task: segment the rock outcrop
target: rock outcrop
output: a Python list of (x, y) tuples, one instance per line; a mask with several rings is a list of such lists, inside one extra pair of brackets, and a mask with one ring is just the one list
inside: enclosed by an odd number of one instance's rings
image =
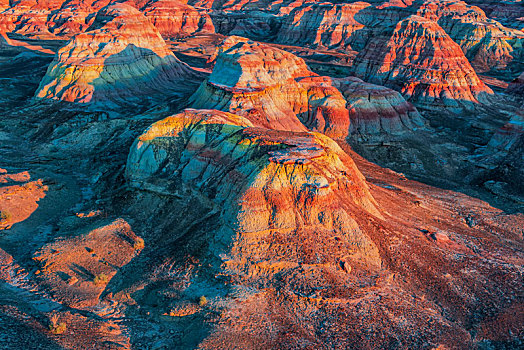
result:
[(339, 79), (334, 79), (334, 86), (340, 90), (347, 102), (346, 108), (348, 109), (350, 118), (350, 134), (356, 134), (363, 137), (388, 134), (402, 134), (424, 126), (424, 122), (422, 117), (414, 106), (403, 98), (399, 92), (390, 89), (382, 86), (366, 83), (359, 79), (354, 77)]
[(31, 0), (27, 0), (15, 3), (10, 7), (8, 2), (4, 12), (0, 14), (0, 28), (6, 31), (38, 38), (55, 38), (55, 36), (69, 38), (88, 29), (99, 10), (111, 3), (124, 3), (141, 11), (157, 28), (165, 38), (182, 38), (198, 32), (205, 33), (214, 33), (214, 27), (208, 14), (201, 13), (185, 2), (176, 0), (124, 1), (98, 0), (61, 0), (50, 2)]
[(359, 45), (367, 39), (365, 35), (369, 32), (364, 30), (365, 25), (358, 20), (355, 16), (371, 5), (365, 2), (358, 2), (347, 4), (333, 4), (324, 2), (322, 3), (308, 3), (300, 7), (294, 9), (284, 21), (277, 37), (277, 41), (285, 44), (289, 44), (319, 48), (342, 49), (352, 49), (353, 43), (358, 42)]
[[(182, 113), (156, 122), (137, 139), (131, 148), (126, 167), (126, 175), (131, 185), (140, 190), (147, 189), (162, 194), (179, 196), (188, 191), (199, 193), (203, 198), (203, 202), (212, 202), (215, 210), (221, 212), (222, 224), (215, 231), (209, 254), (228, 256), (224, 263), (229, 273), (245, 275), (246, 262), (254, 260), (257, 253), (261, 260), (266, 253), (255, 248), (274, 232), (292, 232), (296, 235), (314, 230), (318, 236), (329, 231), (341, 236), (340, 250), (332, 253), (352, 255), (347, 264), (360, 264), (359, 259), (376, 267), (381, 264), (377, 248), (368, 236), (361, 231), (353, 216), (357, 212), (362, 212), (366, 215), (381, 217), (364, 178), (350, 157), (344, 153), (334, 141), (322, 134), (272, 130), (252, 126), (249, 120), (229, 113), (212, 110), (187, 110)], [(298, 260), (307, 261), (307, 257), (289, 246), (280, 258), (283, 264), (290, 255), (298, 254)]]
[(508, 122), (493, 135), (486, 147), (480, 158), (485, 164), (488, 170), (480, 176), (484, 184), (489, 190), (499, 194), (507, 195), (524, 194), (524, 185), (522, 181), (524, 177), (524, 105), (522, 105), (519, 110), (514, 113)]
[(14, 2), (4, 11), (0, 15), (0, 28), (8, 32), (12, 32), (26, 36), (41, 39), (55, 39), (58, 37), (70, 37), (87, 29), (93, 20), (97, 11), (108, 4), (111, 0), (60, 0), (52, 1), (30, 0), (23, 0), (25, 1)]
[(48, 16), (50, 15), (52, 11), (61, 8), (59, 3), (43, 1), (39, 2), (36, 0), (23, 0), (8, 8), (0, 14), (0, 27), (3, 31), (8, 32), (15, 31), (21, 34), (30, 35), (50, 35), (46, 24)]
[(484, 101), (493, 93), (478, 77), (460, 48), (436, 22), (417, 16), (411, 16), (396, 25), (391, 36), (374, 39), (366, 47), (356, 58), (352, 68), (353, 72), (358, 76), (369, 82), (387, 86), (399, 91), (411, 101), (419, 105), (428, 108), (442, 107), (455, 110), (471, 109), (475, 104)]
[(468, 0), (467, 3), (480, 7), (489, 17), (494, 19), (508, 27), (523, 30), (524, 28), (524, 8), (520, 0), (507, 0), (503, 1), (495, 0)]
[(48, 187), (44, 185), (42, 179), (38, 179), (31, 181), (31, 175), (26, 171), (15, 174), (10, 174), (4, 169), (0, 168), (0, 230), (11, 227), (14, 224), (23, 221), (33, 214), (38, 207), (38, 201), (45, 197)]
[(137, 9), (125, 4), (113, 4), (99, 11), (89, 31), (76, 36), (61, 49), (51, 64), (36, 93), (36, 97), (80, 103), (102, 102), (108, 105), (137, 102), (146, 93), (155, 98), (165, 97), (188, 89), (195, 74), (187, 65), (179, 61), (167, 47), (158, 31)]
[(210, 17), (204, 13), (202, 14), (194, 8), (183, 1), (177, 0), (159, 0), (157, 1), (151, 1), (141, 8), (141, 12), (151, 21), (165, 39), (180, 38), (192, 35), (196, 33), (214, 33), (214, 27)]
[(199, 88), (189, 101), (194, 108), (217, 109), (239, 114), (250, 120), (256, 125), (268, 128), (295, 131), (315, 130), (335, 138), (347, 136), (349, 125), (348, 112), (345, 107), (345, 100), (337, 89), (332, 86), (330, 78), (321, 77), (310, 71), (303, 60), (283, 50), (237, 37), (229, 37), (224, 42), (218, 53), (212, 74)]
[(89, 232), (84, 232), (73, 239), (67, 240), (59, 240), (46, 245), (36, 252), (33, 258), (39, 268), (39, 277), (44, 283), (48, 289), (52, 291), (56, 298), (69, 307), (84, 308), (99, 303), (99, 296), (116, 273), (143, 249), (143, 240), (136, 236), (127, 222), (121, 218), (97, 228)]
[(109, 4), (110, 0), (66, 0), (62, 5), (59, 10), (53, 11), (51, 15), (49, 16), (46, 24), (48, 31), (55, 35), (62, 37), (71, 37), (87, 30), (94, 20), (97, 12), (104, 7)]
[(475, 6), (470, 6), (463, 1), (455, 0), (438, 1), (434, 0), (427, 0), (415, 6), (417, 15), (436, 21), (461, 48), (477, 71), (488, 71), (493, 68), (503, 69), (514, 60), (523, 58), (522, 45), (524, 38), (524, 33), (518, 30), (507, 28), (496, 21), (489, 19), (481, 9)]

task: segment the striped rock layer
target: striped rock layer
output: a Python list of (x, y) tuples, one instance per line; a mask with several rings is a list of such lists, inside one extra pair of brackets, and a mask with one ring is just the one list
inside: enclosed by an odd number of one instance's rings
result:
[(356, 15), (360, 13), (371, 4), (364, 2), (358, 2), (347, 4), (335, 4), (325, 3), (307, 3), (302, 6), (295, 8), (284, 21), (277, 37), (277, 41), (284, 44), (305, 45), (317, 48), (332, 48), (351, 49), (354, 44), (360, 45), (360, 42), (364, 41), (363, 34), (365, 26), (362, 19)]
[(356, 58), (352, 68), (353, 72), (358, 76), (369, 82), (390, 87), (400, 92), (411, 101), (427, 108), (446, 108), (457, 110), (469, 109), (479, 102), (485, 101), (487, 97), (494, 93), (479, 78), (459, 47), (437, 23), (422, 17), (412, 15), (398, 23), (390, 36), (386, 36), (372, 40)]
[(347, 102), (346, 107), (348, 109), (350, 117), (350, 134), (368, 135), (400, 134), (411, 131), (417, 128), (423, 127), (424, 122), (422, 117), (415, 107), (404, 99), (400, 93), (391, 89), (381, 86), (368, 83), (354, 77), (348, 77), (341, 79), (334, 79), (334, 85), (340, 90)]
[(523, 58), (522, 44), (524, 40), (524, 31), (507, 28), (495, 20), (489, 19), (481, 9), (475, 6), (470, 6), (465, 1), (451, 0), (442, 1), (430, 0), (425, 1), (416, 3), (416, 14), (423, 17), (436, 21), (461, 48), (474, 67), (479, 71), (488, 71), (493, 68), (504, 69), (510, 62)]
[[(264, 244), (264, 239), (275, 232), (295, 233), (315, 231), (317, 235), (333, 231), (342, 236), (341, 249), (334, 254), (348, 254), (354, 259), (368, 262), (372, 266), (380, 266), (380, 259), (377, 248), (368, 236), (362, 232), (353, 217), (355, 213), (381, 217), (364, 178), (350, 157), (344, 153), (334, 141), (323, 135), (316, 133), (271, 130), (252, 126), (251, 122), (243, 117), (215, 110), (187, 110), (182, 113), (156, 122), (137, 139), (131, 148), (125, 172), (131, 186), (141, 190), (147, 189), (165, 195), (181, 196), (188, 191), (202, 198), (203, 202), (211, 202), (216, 211), (220, 212), (221, 224), (216, 230), (209, 252), (214, 255), (223, 254), (227, 270), (242, 274), (248, 261), (265, 260), (263, 255), (276, 252), (249, 249)], [(287, 246), (286, 255), (294, 248)], [(283, 259), (295, 260), (283, 255)]]
[(30, 37), (47, 38), (55, 39), (57, 36), (70, 37), (84, 31), (89, 27), (93, 20), (97, 11), (109, 4), (110, 0), (59, 0), (53, 1), (31, 0), (23, 0), (25, 1), (13, 2), (4, 12), (0, 13), (0, 28), (8, 32), (12, 32)]
[(189, 36), (198, 33), (214, 33), (214, 27), (208, 14), (202, 13), (202, 14), (193, 7), (182, 1), (176, 0), (159, 0), (149, 2), (144, 6), (140, 8), (141, 12), (146, 16), (159, 31), (165, 39), (172, 38), (180, 38)]
[(339, 91), (331, 85), (330, 78), (321, 77), (310, 71), (303, 60), (285, 51), (266, 45), (238, 37), (228, 37), (220, 49), (212, 74), (200, 87), (191, 98), (191, 104), (193, 108), (217, 109), (239, 114), (259, 125), (268, 128), (295, 131), (315, 130), (333, 137), (343, 137), (348, 134), (349, 122), (348, 112), (345, 107), (345, 101)]
[[(36, 93), (36, 97), (80, 103), (102, 102), (113, 104), (136, 102), (145, 92), (156, 97), (170, 95), (190, 85), (188, 80), (195, 76), (194, 72), (186, 65), (178, 60), (167, 47), (158, 30), (135, 8), (125, 4), (113, 4), (99, 11), (96, 18), (89, 31), (76, 36), (60, 50), (51, 64)], [(181, 79), (186, 79), (186, 84), (180, 85)]]
[(25, 1), (13, 2), (11, 7), (8, 1), (4, 4), (0, 4), (0, 20), (0, 29), (32, 37), (57, 39), (55, 37), (64, 37), (69, 38), (75, 35), (86, 31), (93, 22), (98, 11), (109, 4), (124, 3), (141, 11), (158, 29), (165, 38), (179, 38), (188, 36), (198, 32), (205, 33), (215, 32), (209, 15), (199, 12), (194, 8), (183, 1), (171, 0), (113, 1), (109, 0), (58, 0), (54, 1), (26, 0)]

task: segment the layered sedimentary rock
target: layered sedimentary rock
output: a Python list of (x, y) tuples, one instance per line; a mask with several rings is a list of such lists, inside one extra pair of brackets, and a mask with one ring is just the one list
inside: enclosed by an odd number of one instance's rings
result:
[(175, 0), (160, 0), (158, 1), (151, 1), (141, 8), (141, 12), (151, 21), (165, 39), (170, 38), (180, 38), (188, 36), (198, 32), (201, 33), (210, 33), (214, 32), (214, 27), (208, 14), (202, 14), (194, 8), (183, 1)]
[(197, 8), (203, 8), (224, 11), (231, 12), (235, 11), (266, 10), (273, 12), (277, 12), (282, 9), (285, 8), (291, 9), (299, 6), (305, 3), (307, 0), (285, 0), (281, 1), (261, 0), (230, 0), (226, 1), (222, 0), (191, 0), (187, 3)]
[(81, 32), (88, 27), (94, 18), (94, 14), (100, 9), (108, 4), (111, 0), (59, 0), (55, 1), (25, 0), (26, 1), (13, 2), (5, 11), (0, 14), (0, 28), (8, 32), (13, 32), (27, 36), (45, 39), (55, 39), (55, 36), (63, 36), (68, 37)]
[[(190, 190), (202, 197), (203, 203), (211, 202), (216, 211), (220, 212), (222, 224), (214, 231), (209, 253), (223, 258), (227, 273), (249, 275), (249, 261), (267, 261), (263, 257), (267, 253), (255, 248), (275, 232), (293, 232), (297, 235), (314, 230), (318, 236), (331, 231), (341, 236), (340, 250), (331, 252), (337, 255), (350, 255), (348, 265), (365, 261), (371, 266), (380, 266), (380, 259), (377, 248), (368, 236), (362, 232), (352, 216), (357, 212), (380, 217), (376, 204), (363, 177), (350, 157), (345, 154), (334, 141), (322, 134), (272, 130), (252, 126), (249, 120), (229, 113), (212, 110), (187, 110), (182, 113), (157, 122), (136, 140), (131, 148), (126, 167), (126, 175), (131, 185), (140, 190), (147, 189), (161, 194), (179, 196)], [(309, 259), (289, 246), (277, 260), (284, 264), (294, 254), (299, 254), (296, 260)], [(265, 273), (271, 273), (272, 269), (269, 264)]]
[(283, 50), (237, 37), (229, 37), (224, 42), (218, 53), (212, 74), (189, 100), (193, 108), (218, 109), (242, 115), (257, 125), (269, 128), (296, 131), (316, 130), (333, 137), (342, 137), (348, 134), (349, 120), (344, 99), (338, 90), (331, 85), (330, 78), (321, 77), (310, 71), (303, 60)]
[(468, 0), (467, 3), (480, 7), (490, 17), (512, 28), (523, 30), (524, 28), (524, 8), (520, 0), (507, 0), (503, 1), (495, 0)]
[(89, 31), (76, 36), (61, 49), (51, 64), (36, 93), (36, 97), (80, 103), (101, 102), (108, 104), (116, 104), (136, 102), (146, 93), (155, 98), (165, 97), (187, 89), (195, 75), (189, 67), (177, 59), (167, 47), (158, 30), (136, 9), (126, 4), (113, 4), (99, 11)]
[(46, 25), (49, 31), (55, 35), (63, 37), (70, 37), (87, 30), (95, 18), (96, 12), (105, 6), (109, 4), (110, 0), (66, 0), (62, 5), (59, 10), (54, 11), (48, 18)]
[(511, 61), (522, 58), (522, 43), (524, 39), (524, 33), (518, 30), (506, 28), (496, 21), (489, 19), (481, 9), (475, 6), (471, 6), (462, 1), (454, 0), (439, 1), (427, 0), (420, 4), (415, 2), (416, 14), (423, 17), (436, 21), (462, 49), (466, 56), (477, 70), (486, 71), (493, 68), (504, 69)]
[(522, 105), (518, 111), (514, 113), (508, 122), (501, 128), (497, 130), (487, 145), (482, 155), (482, 159), (489, 170), (481, 176), (485, 186), (496, 193), (502, 190), (506, 187), (511, 187), (504, 190), (512, 193), (524, 195), (524, 185), (522, 181), (524, 177), (524, 105)]
[(459, 110), (470, 108), (475, 104), (484, 101), (492, 92), (478, 77), (460, 48), (436, 22), (414, 15), (398, 23), (389, 37), (378, 38), (370, 41), (366, 47), (356, 58), (352, 68), (353, 72), (358, 76), (369, 82), (387, 86), (399, 91), (411, 101), (428, 108), (443, 107)]
[(350, 77), (341, 79), (334, 79), (334, 86), (340, 90), (347, 102), (346, 108), (348, 109), (350, 117), (350, 133), (364, 136), (369, 135), (394, 134), (400, 134), (411, 131), (424, 125), (423, 119), (415, 107), (404, 99), (398, 92), (382, 86), (367, 83), (355, 77)]
[(329, 48), (352, 49), (352, 43), (365, 41), (364, 37), (368, 31), (363, 31), (365, 25), (358, 20), (356, 15), (363, 11), (363, 10), (371, 5), (365, 2), (359, 2), (348, 4), (334, 4), (323, 2), (325, 3), (308, 3), (303, 6), (294, 9), (284, 21), (277, 37), (277, 41), (285, 44), (302, 45), (306, 45), (318, 48)]
[(61, 5), (61, 1), (50, 1), (24, 0), (19, 2), (18, 2), (0, 14), (0, 28), (7, 32), (15, 31), (18, 33), (28, 35), (50, 35), (46, 24), (48, 16), (50, 16), (53, 11), (59, 9)]
[(182, 1), (173, 0), (129, 1), (93, 0), (60, 0), (51, 2), (28, 0), (13, 4), (12, 8), (6, 5), (7, 10), (0, 15), (0, 27), (7, 31), (25, 35), (45, 38), (51, 36), (70, 37), (85, 31), (92, 23), (98, 10), (112, 3), (125, 3), (138, 9), (145, 14), (158, 29), (165, 38), (181, 38), (198, 32), (209, 33), (215, 31), (209, 15), (200, 13), (191, 6)]

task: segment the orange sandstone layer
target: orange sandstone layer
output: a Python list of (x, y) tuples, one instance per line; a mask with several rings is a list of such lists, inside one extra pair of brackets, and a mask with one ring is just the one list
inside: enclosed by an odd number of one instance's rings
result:
[(154, 98), (164, 98), (192, 88), (191, 82), (197, 75), (187, 65), (179, 61), (168, 48), (157, 29), (137, 10), (129, 5), (116, 3), (99, 11), (89, 31), (76, 36), (61, 49), (51, 64), (36, 93), (37, 98), (52, 99), (78, 103), (88, 103), (101, 102), (110, 106), (122, 104), (148, 102), (142, 98), (146, 93)]
[(475, 104), (486, 101), (487, 97), (493, 93), (479, 78), (464, 55), (461, 49), (436, 22), (417, 16), (411, 16), (397, 24), (390, 36), (386, 36), (372, 40), (356, 58), (352, 68), (353, 72), (360, 77), (369, 82), (387, 86), (399, 91), (411, 101), (427, 108), (443, 108), (455, 110), (471, 109)]

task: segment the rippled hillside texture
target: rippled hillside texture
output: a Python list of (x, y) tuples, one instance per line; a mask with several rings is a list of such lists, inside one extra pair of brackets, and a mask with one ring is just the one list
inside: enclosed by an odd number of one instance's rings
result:
[(524, 3), (520, 0), (345, 0), (0, 0), (0, 349), (247, 349), (523, 349), (524, 339)]

